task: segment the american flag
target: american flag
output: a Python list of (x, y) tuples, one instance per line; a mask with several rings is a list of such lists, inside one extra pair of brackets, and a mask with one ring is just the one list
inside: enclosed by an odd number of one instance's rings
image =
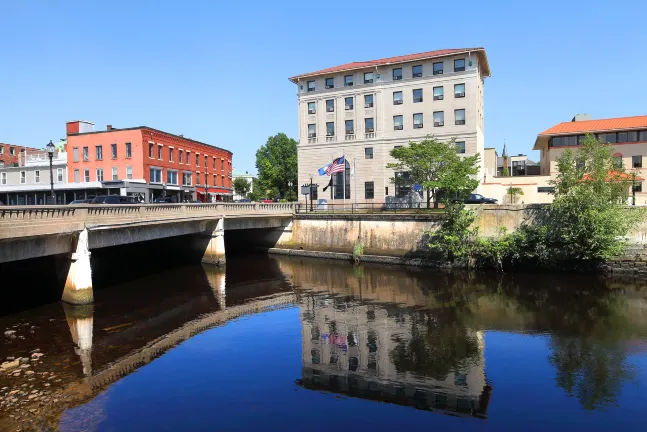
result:
[(334, 173), (343, 172), (345, 169), (345, 160), (344, 156), (341, 157), (336, 159), (330, 164), (326, 167), (326, 175), (330, 175)]

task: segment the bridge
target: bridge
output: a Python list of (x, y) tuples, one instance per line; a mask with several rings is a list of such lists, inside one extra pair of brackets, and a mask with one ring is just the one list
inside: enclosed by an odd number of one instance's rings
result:
[(215, 203), (211, 204), (160, 204), (126, 205), (12, 206), (0, 207), (0, 264), (9, 262), (56, 255), (70, 257), (70, 264), (62, 296), (63, 301), (73, 304), (88, 304), (93, 302), (92, 275), (90, 256), (92, 250), (172, 237), (191, 235), (196, 249), (200, 249), (203, 263), (221, 265), (226, 263), (224, 235), (226, 231), (257, 229), (269, 229), (275, 243), (290, 240), (292, 219), (296, 205), (292, 203), (263, 204), (259, 203)]

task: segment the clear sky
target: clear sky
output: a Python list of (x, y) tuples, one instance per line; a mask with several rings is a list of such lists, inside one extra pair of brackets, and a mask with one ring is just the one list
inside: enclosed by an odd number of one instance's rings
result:
[(146, 125), (233, 150), (235, 169), (255, 171), (255, 152), (269, 136), (281, 131), (296, 139), (297, 127), (296, 86), (287, 80), (290, 76), (344, 63), (445, 48), (486, 47), (492, 73), (485, 86), (485, 145), (501, 149), (505, 138), (510, 153), (526, 153), (537, 159), (531, 149), (537, 133), (580, 112), (599, 118), (647, 114), (647, 1), (470, 1), (283, 2), (279, 0), (250, 2), (210, 0), (16, 1), (0, 0), (0, 142), (40, 147), (65, 135), (64, 121), (82, 119), (94, 122), (97, 128)]

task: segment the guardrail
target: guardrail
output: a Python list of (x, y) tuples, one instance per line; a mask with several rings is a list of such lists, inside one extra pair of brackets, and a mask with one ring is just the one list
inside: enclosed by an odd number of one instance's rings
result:
[(437, 212), (442, 211), (442, 207), (437, 207), (432, 203), (432, 208), (427, 208), (425, 203), (363, 203), (357, 204), (353, 203), (341, 204), (311, 204), (305, 204), (299, 203), (295, 209), (295, 213), (299, 214), (312, 213), (361, 213), (384, 212), (421, 212)]

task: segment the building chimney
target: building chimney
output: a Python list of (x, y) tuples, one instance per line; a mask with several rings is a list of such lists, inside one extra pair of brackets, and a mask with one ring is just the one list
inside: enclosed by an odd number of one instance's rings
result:
[(108, 124), (106, 127), (106, 129), (107, 131), (111, 131), (113, 129), (112, 125)]

